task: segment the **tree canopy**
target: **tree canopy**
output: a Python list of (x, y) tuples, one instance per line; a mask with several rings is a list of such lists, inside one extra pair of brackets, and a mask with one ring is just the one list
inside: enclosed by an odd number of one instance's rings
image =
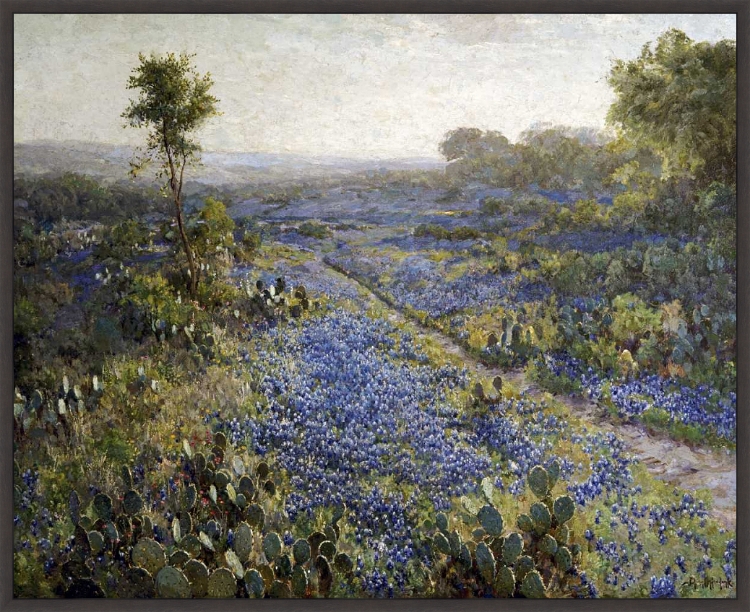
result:
[(609, 120), (624, 136), (638, 145), (653, 149), (662, 159), (664, 176), (693, 178), (705, 185), (716, 179), (728, 184), (735, 184), (736, 160), (736, 46), (735, 41), (723, 40), (713, 44), (693, 41), (681, 31), (673, 29), (660, 36), (655, 45), (646, 45), (636, 60), (614, 62), (608, 80), (617, 97), (608, 114)]
[(149, 57), (139, 53), (139, 64), (128, 79), (127, 88), (140, 90), (139, 98), (132, 101), (123, 115), (133, 127), (144, 127), (148, 129), (146, 155), (131, 163), (134, 174), (155, 160), (159, 165), (157, 172), (158, 177), (167, 177), (167, 187), (175, 206), (175, 215), (188, 265), (190, 294), (195, 295), (199, 278), (199, 271), (184, 225), (182, 209), (182, 192), (185, 167), (197, 157), (200, 147), (194, 137), (195, 131), (203, 125), (207, 119), (218, 114), (216, 106), (218, 101), (210, 92), (213, 82), (210, 74), (200, 75), (193, 66), (191, 55), (170, 53), (161, 57), (153, 54)]

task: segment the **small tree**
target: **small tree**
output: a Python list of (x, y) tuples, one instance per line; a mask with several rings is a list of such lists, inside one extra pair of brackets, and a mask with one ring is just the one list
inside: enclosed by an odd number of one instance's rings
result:
[(182, 195), (184, 172), (187, 165), (198, 158), (200, 147), (193, 139), (193, 133), (209, 118), (219, 114), (216, 109), (217, 99), (208, 92), (213, 84), (210, 74), (200, 75), (191, 63), (192, 55), (182, 54), (178, 57), (171, 53), (163, 57), (139, 55), (139, 64), (128, 79), (127, 88), (140, 90), (139, 98), (132, 101), (122, 116), (134, 127), (145, 127), (149, 130), (145, 155), (131, 162), (133, 176), (152, 162), (158, 162), (157, 178), (166, 177), (168, 183), (163, 187), (173, 200), (175, 217), (188, 266), (190, 295), (195, 297), (199, 279), (199, 270), (184, 224)]

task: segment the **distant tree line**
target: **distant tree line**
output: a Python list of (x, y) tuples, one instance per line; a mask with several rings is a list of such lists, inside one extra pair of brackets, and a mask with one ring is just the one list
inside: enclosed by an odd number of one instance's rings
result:
[(33, 222), (38, 226), (51, 225), (64, 219), (71, 220), (103, 221), (110, 223), (162, 209), (164, 205), (156, 190), (137, 186), (126, 182), (104, 185), (92, 178), (74, 173), (67, 173), (60, 176), (17, 177), (14, 181), (14, 200), (21, 204), (21, 210), (26, 219)]
[(731, 39), (714, 43), (694, 42), (681, 31), (673, 29), (666, 32), (654, 43), (645, 45), (639, 57), (630, 61), (614, 61), (607, 80), (616, 95), (608, 114), (608, 123), (614, 134), (608, 137), (591, 130), (555, 126), (529, 129), (514, 144), (499, 132), (460, 127), (447, 133), (439, 149), (449, 163), (447, 172), (456, 181), (476, 180), (501, 187), (524, 188), (533, 185), (543, 189), (578, 189), (591, 193), (604, 188), (615, 194), (615, 205), (635, 221), (649, 217), (674, 229), (687, 231), (691, 216), (702, 214), (707, 202), (721, 202), (721, 214), (733, 215), (736, 205), (736, 45)]

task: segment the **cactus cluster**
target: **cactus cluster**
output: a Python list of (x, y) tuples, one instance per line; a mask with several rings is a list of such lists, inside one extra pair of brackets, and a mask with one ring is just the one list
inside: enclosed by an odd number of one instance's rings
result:
[(509, 312), (502, 319), (501, 324), (502, 332), (499, 338), (495, 332), (489, 333), (483, 353), (485, 357), (491, 357), (502, 365), (516, 365), (525, 363), (530, 359), (540, 354), (541, 350), (538, 344), (539, 332), (529, 325), (525, 325), (526, 313), (523, 305), (516, 314)]
[(234, 453), (223, 432), (214, 434), (212, 447), (196, 453), (186, 441), (182, 481), (171, 489), (165, 500), (169, 515), (174, 517), (166, 530), (148, 513), (146, 501), (128, 466), (121, 467), (122, 494), (111, 495), (99, 491), (86, 503), (76, 490), (69, 497), (69, 516), (74, 527), (73, 543), (60, 560), (60, 594), (70, 597), (110, 596), (148, 598), (312, 597), (329, 595), (336, 575), (348, 581), (353, 575), (354, 561), (339, 545), (344, 508), (334, 509), (332, 520), (324, 527), (296, 540), (283, 539), (275, 529), (280, 519), (273, 510), (275, 490), (273, 470), (264, 460), (250, 467), (236, 454), (228, 462), (227, 457)]
[(95, 411), (103, 394), (103, 385), (95, 374), (92, 378), (89, 392), (86, 396), (79, 385), (71, 385), (67, 376), (63, 376), (61, 383), (56, 393), (46, 393), (36, 388), (27, 399), (18, 389), (15, 390), (14, 409), (15, 429), (21, 435), (26, 435), (40, 438), (50, 436), (70, 435), (70, 419), (87, 411)]
[[(538, 500), (532, 504), (528, 512), (518, 515), (515, 530), (507, 531), (502, 515), (493, 503), (492, 484), (484, 481), (481, 487), (487, 503), (468, 515), (472, 538), (463, 540), (461, 533), (466, 530), (467, 515), (463, 515), (463, 520), (451, 520), (444, 512), (437, 513), (434, 521), (427, 521), (424, 527), (427, 554), (436, 561), (431, 578), (437, 595), (445, 596), (518, 597), (532, 598), (565, 597), (575, 592), (580, 581), (576, 564), (580, 557), (580, 546), (571, 543), (571, 533), (568, 523), (573, 517), (576, 508), (573, 501), (567, 494), (552, 498), (552, 490), (559, 476), (559, 464), (553, 462), (549, 467), (535, 466), (526, 477), (529, 487)], [(472, 504), (467, 501), (463, 505), (465, 510), (472, 511)]]

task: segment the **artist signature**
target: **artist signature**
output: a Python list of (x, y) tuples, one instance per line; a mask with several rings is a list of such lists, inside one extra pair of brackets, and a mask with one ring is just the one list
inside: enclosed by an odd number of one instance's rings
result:
[(697, 579), (693, 576), (690, 576), (689, 579), (682, 583), (682, 587), (692, 587), (693, 590), (697, 590), (700, 588), (711, 590), (721, 590), (733, 588), (733, 582), (729, 579), (716, 579), (712, 577), (704, 577), (701, 579)]

